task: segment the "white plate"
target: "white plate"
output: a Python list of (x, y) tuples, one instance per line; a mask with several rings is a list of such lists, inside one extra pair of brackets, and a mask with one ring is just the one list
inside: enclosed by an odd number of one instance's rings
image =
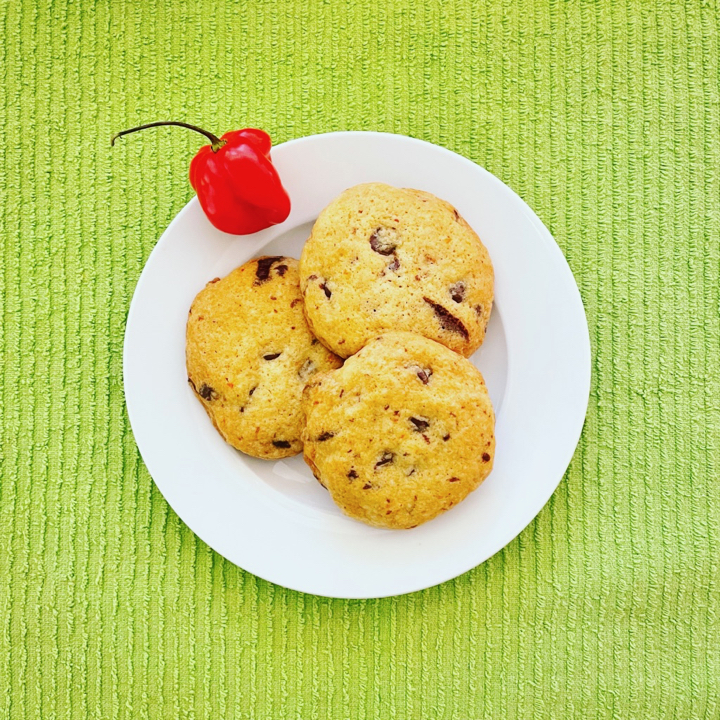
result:
[[(372, 598), (408, 593), (446, 581), (480, 564), (506, 545), (534, 518), (555, 490), (573, 455), (584, 421), (590, 386), (590, 345), (583, 305), (571, 271), (553, 238), (531, 209), (511, 190), (487, 171), (449, 150), (403, 136), (375, 133), (343, 132), (301, 138), (276, 147), (272, 156), (292, 200), (292, 211), (286, 222), (250, 237), (233, 237), (214, 230), (193, 198), (168, 227), (151, 254), (139, 280), (129, 312), (124, 349), (124, 381), (129, 417), (140, 452), (155, 482), (173, 509), (201, 539), (233, 563), (269, 581), (304, 592), (341, 598)], [(278, 461), (260, 461), (237, 452), (222, 441), (188, 386), (185, 364), (185, 323), (192, 300), (205, 283), (259, 254), (298, 256), (317, 213), (345, 188), (368, 180), (427, 190), (451, 202), (476, 230), (489, 250), (496, 273), (496, 301), (484, 346), (471, 358), (484, 374), (496, 411), (496, 455), (493, 473), (466, 501), (433, 521), (407, 532), (370, 528), (342, 515), (299, 457)]]

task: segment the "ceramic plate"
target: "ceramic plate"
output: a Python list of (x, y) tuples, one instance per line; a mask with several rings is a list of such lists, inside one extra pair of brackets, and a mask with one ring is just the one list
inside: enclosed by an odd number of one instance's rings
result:
[[(558, 485), (573, 455), (584, 421), (590, 385), (590, 347), (586, 319), (577, 286), (559, 247), (533, 211), (506, 185), (476, 164), (446, 149), (403, 136), (360, 132), (345, 132), (306, 137), (275, 147), (272, 156), (292, 200), (292, 213), (284, 223), (248, 237), (228, 236), (211, 227), (195, 198), (174, 219), (151, 254), (139, 280), (129, 311), (124, 350), (124, 381), (129, 416), (139, 449), (152, 477), (172, 508), (203, 541), (241, 568), (287, 588), (320, 595), (347, 598), (373, 598), (408, 593), (446, 581), (480, 564), (510, 542), (539, 512)], [(188, 386), (185, 364), (185, 324), (191, 301), (211, 278), (223, 276), (255, 255), (288, 255), (298, 258), (316, 216), (345, 188), (371, 180), (429, 191), (452, 203), (478, 233), (488, 249), (495, 268), (496, 300), (484, 345), (470, 360), (483, 371), (496, 412), (496, 457), (492, 474), (460, 505), (436, 519), (411, 531), (373, 529), (342, 515), (299, 456), (279, 461), (259, 461), (236, 451), (222, 440)]]

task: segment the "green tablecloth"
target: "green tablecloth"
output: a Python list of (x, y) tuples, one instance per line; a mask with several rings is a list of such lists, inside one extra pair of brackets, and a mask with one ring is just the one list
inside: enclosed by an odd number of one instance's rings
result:
[[(717, 2), (541, 1), (162, 2), (7, 0), (0, 5), (0, 157), (2, 472), (0, 486), (0, 718), (454, 718), (719, 718), (720, 711), (720, 94)], [(551, 502), (517, 540), (482, 566), (442, 586), (396, 599), (345, 602), (302, 595), (259, 580), (226, 562), (196, 538), (167, 506), (141, 462), (124, 410), (121, 357), (124, 324), (133, 288), (157, 237), (191, 196), (185, 173), (200, 138), (173, 128), (134, 137), (111, 151), (110, 132), (158, 118), (190, 120), (217, 132), (248, 125), (265, 127), (276, 141), (337, 129), (373, 129), (407, 134), (449, 147), (480, 163), (513, 187), (548, 225), (569, 260), (586, 306), (593, 348), (593, 382), (586, 425), (576, 456)]]

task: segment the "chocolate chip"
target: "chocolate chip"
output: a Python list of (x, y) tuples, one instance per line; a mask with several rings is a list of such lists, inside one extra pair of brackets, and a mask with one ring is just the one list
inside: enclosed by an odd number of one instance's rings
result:
[(414, 417), (410, 417), (409, 420), (412, 425), (414, 425), (414, 430), (417, 432), (422, 432), (428, 428), (430, 423), (428, 420)]
[(372, 234), (369, 239), (370, 245), (373, 251), (379, 254), (388, 256), (393, 254), (397, 246), (397, 239), (398, 233), (394, 228), (378, 227)]
[(373, 486), (369, 483), (366, 483), (363, 487), (364, 490), (371, 489), (372, 487)]
[(301, 381), (305, 382), (316, 370), (316, 366), (313, 360), (307, 358), (298, 371), (298, 376)]
[(358, 476), (357, 471), (356, 473), (355, 469), (351, 469), (347, 474), (347, 477), (351, 480), (356, 479)]
[(280, 353), (273, 353), (264, 355), (263, 358), (264, 360), (269, 361), (273, 360), (278, 358), (282, 353), (278, 352)]
[(456, 477), (452, 477), (448, 479), (448, 482), (459, 482), (460, 480), (460, 479)]
[(318, 344), (319, 341), (315, 338), (313, 338), (312, 342), (311, 340), (311, 345), (314, 345)]
[(433, 308), (442, 328), (448, 331), (460, 334), (466, 340), (470, 339), (468, 331), (462, 322), (441, 305), (433, 301), (426, 297), (422, 299)]
[(327, 432), (322, 433), (317, 437), (316, 441), (319, 442), (323, 442), (328, 440), (334, 437), (334, 433), (325, 431)]
[(416, 374), (423, 384), (427, 385), (432, 375), (432, 370), (426, 368), (422, 368), (418, 366), (411, 366), (409, 369), (413, 370)]
[(411, 468), (409, 471), (409, 472), (406, 473), (408, 477), (413, 475), (416, 471), (416, 469), (415, 468)]
[(270, 257), (265, 257), (258, 260), (257, 263), (255, 285), (259, 285), (268, 280), (270, 275), (270, 271), (273, 264), (284, 259), (283, 256), (274, 256)]
[(206, 384), (202, 384), (198, 392), (198, 393), (202, 399), (209, 401), (215, 400), (217, 397), (217, 393), (213, 388)]
[(444, 441), (448, 441), (450, 438), (450, 434), (446, 434), (443, 438)]
[(386, 450), (381, 457), (375, 465), (375, 469), (376, 469), (385, 465), (393, 463), (394, 459), (394, 453), (387, 451)]
[(484, 310), (483, 306), (480, 304), (474, 306), (474, 309), (476, 313), (479, 317), (482, 317)]
[(332, 294), (331, 290), (327, 287), (327, 285), (323, 282), (324, 283), (320, 283), (319, 287), (324, 291), (325, 295), (328, 299), (331, 298)]
[(429, 437), (425, 434), (422, 435), (422, 436), (424, 440), (427, 444), (430, 444), (431, 441), (430, 441)]
[(466, 285), (463, 281), (459, 281), (452, 285), (449, 289), (451, 297), (457, 304), (463, 301), (465, 296), (466, 290)]
[(255, 391), (257, 388), (257, 386), (253, 386), (249, 391), (249, 396), (252, 396)]
[(293, 308), (299, 303), (302, 302), (301, 298), (296, 298), (290, 303), (290, 307)]
[(273, 440), (272, 443), (276, 448), (285, 449), (289, 449), (291, 446), (290, 442), (283, 440)]
[(288, 269), (288, 265), (283, 264), (276, 267), (276, 272), (282, 277)]
[(483, 453), (482, 456), (482, 461), (485, 462), (489, 462), (491, 458), (489, 454), (487, 453)]
[(388, 266), (388, 270), (395, 272), (399, 269), (400, 264), (398, 259), (395, 255), (392, 261)]

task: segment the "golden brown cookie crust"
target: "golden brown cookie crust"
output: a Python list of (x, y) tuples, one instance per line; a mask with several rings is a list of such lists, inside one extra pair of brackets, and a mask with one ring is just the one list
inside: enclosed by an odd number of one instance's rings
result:
[(450, 204), (424, 191), (397, 188), (379, 183), (369, 183), (347, 189), (321, 213), (303, 250), (300, 261), (300, 278), (308, 322), (315, 335), (329, 348), (342, 357), (353, 355), (371, 338), (384, 331), (401, 330), (415, 332), (435, 340), (468, 358), (482, 343), (492, 308), (494, 278), (492, 264), (486, 249), (477, 235)]
[(427, 521), (460, 502), (484, 480), (492, 469), (495, 449), (493, 410), (482, 375), (469, 361), (432, 340), (407, 332), (390, 332), (371, 341), (339, 369), (316, 375), (308, 384), (302, 398), (307, 423), (303, 434), (305, 460), (345, 514), (372, 525), (389, 528), (411, 528)]
[(190, 309), (187, 326), (186, 358), (189, 382), (219, 432), (233, 447), (256, 457), (270, 459), (294, 455), (302, 450), (301, 434), (303, 423), (301, 397), (305, 383), (314, 373), (338, 367), (343, 363), (312, 336), (305, 320), (299, 286), (298, 263), (295, 259), (280, 256), (255, 259), (238, 268), (222, 279), (214, 279), (197, 295)]

